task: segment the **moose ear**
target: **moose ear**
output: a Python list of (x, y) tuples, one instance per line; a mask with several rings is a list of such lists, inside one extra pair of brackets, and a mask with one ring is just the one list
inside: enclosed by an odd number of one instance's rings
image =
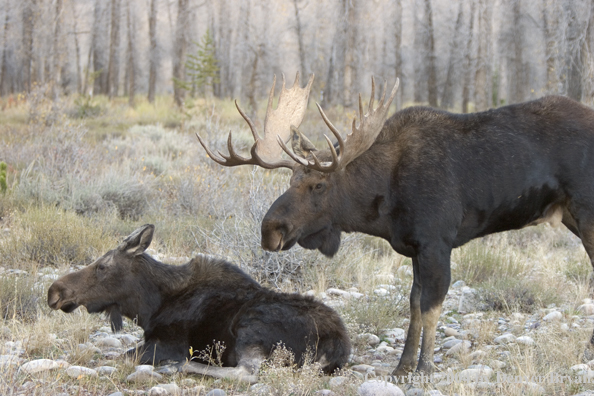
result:
[(152, 240), (154, 231), (154, 225), (150, 224), (146, 224), (136, 230), (127, 237), (124, 240), (118, 247), (118, 250), (122, 251), (129, 255), (136, 256), (142, 254), (149, 246)]
[(317, 151), (315, 147), (308, 138), (303, 135), (295, 126), (291, 125), (291, 133), (292, 149), (295, 154), (303, 158), (307, 158), (310, 153)]

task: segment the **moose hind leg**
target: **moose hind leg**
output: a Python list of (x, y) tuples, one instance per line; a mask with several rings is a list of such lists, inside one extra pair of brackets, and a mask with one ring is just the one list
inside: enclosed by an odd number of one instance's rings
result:
[(399, 363), (392, 374), (399, 377), (406, 376), (408, 373), (413, 371), (417, 362), (417, 352), (419, 344), (422, 327), (421, 302), (421, 297), (422, 287), (420, 281), (419, 266), (417, 258), (413, 257), (413, 270), (414, 278), (410, 296), (410, 310), (411, 314), (409, 327), (403, 352)]

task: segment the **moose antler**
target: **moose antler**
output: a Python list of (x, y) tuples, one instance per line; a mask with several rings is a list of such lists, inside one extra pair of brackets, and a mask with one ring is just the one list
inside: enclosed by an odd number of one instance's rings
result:
[(299, 126), (306, 111), (309, 95), (314, 78), (312, 74), (305, 89), (300, 87), (300, 76), (298, 71), (292, 89), (285, 89), (285, 78), (283, 73), (283, 82), (276, 111), (272, 109), (276, 79), (275, 75), (270, 92), (264, 126), (264, 137), (260, 137), (252, 121), (241, 109), (235, 100), (236, 107), (249, 126), (255, 141), (250, 151), (252, 157), (246, 158), (238, 155), (233, 148), (231, 131), (228, 138), (227, 145), (230, 155), (225, 155), (219, 151), (218, 155), (213, 153), (198, 134), (196, 135), (200, 143), (213, 160), (223, 166), (234, 166), (248, 164), (256, 165), (269, 169), (284, 167), (292, 169), (295, 165), (294, 161), (281, 159), (282, 148), (277, 143), (277, 139), (284, 143), (290, 138), (291, 126)]
[(384, 103), (387, 85), (387, 81), (384, 85), (383, 94), (378, 106), (375, 110), (373, 107), (375, 94), (375, 82), (372, 76), (372, 90), (367, 114), (363, 115), (363, 108), (361, 96), (359, 93), (359, 126), (356, 125), (356, 119), (353, 120), (352, 131), (347, 137), (346, 141), (342, 139), (340, 133), (330, 121), (319, 104), (316, 104), (325, 123), (336, 138), (338, 142), (340, 154), (338, 156), (328, 137), (325, 137), (329, 145), (332, 157), (332, 161), (328, 163), (320, 163), (314, 152), (311, 152), (313, 160), (308, 160), (298, 157), (289, 150), (283, 142), (279, 141), (280, 146), (293, 160), (311, 169), (323, 172), (332, 172), (338, 169), (344, 169), (347, 165), (364, 152), (368, 150), (374, 142), (379, 134), (385, 122), (388, 110), (394, 98), (399, 86), (399, 79), (397, 79), (388, 100)]

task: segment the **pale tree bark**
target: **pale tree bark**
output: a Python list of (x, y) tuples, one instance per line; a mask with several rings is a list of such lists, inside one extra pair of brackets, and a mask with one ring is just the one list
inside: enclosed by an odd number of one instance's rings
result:
[(108, 70), (108, 94), (110, 98), (118, 95), (119, 81), (119, 63), (120, 25), (120, 0), (111, 0), (111, 16), (110, 39), (109, 59)]
[(522, 18), (521, 4), (520, 0), (511, 0), (512, 5), (512, 37), (513, 57), (511, 61), (510, 74), (511, 92), (510, 99), (510, 103), (517, 103), (522, 102), (525, 98), (525, 86), (526, 86), (524, 58), (523, 57), (524, 31), (521, 18)]
[(62, 24), (62, 0), (56, 0), (55, 7), (55, 16), (53, 42), (53, 59), (51, 81), (53, 89), (53, 95), (55, 99), (59, 95), (61, 86), (61, 68), (63, 51), (61, 34)]
[(128, 41), (127, 56), (127, 82), (126, 86), (127, 88), (128, 102), (130, 107), (134, 107), (135, 101), (136, 85), (135, 44), (134, 32), (136, 31), (135, 26), (135, 19), (132, 13), (130, 3), (131, 0), (127, 0), (127, 37)]
[(106, 37), (108, 33), (107, 13), (108, 9), (107, 4), (104, 0), (96, 0), (94, 5), (93, 18), (92, 40), (91, 45), (90, 54), (92, 58), (93, 70), (96, 74), (94, 81), (94, 86), (93, 91), (98, 94), (108, 94), (108, 70), (106, 59), (107, 58), (106, 53)]
[(76, 79), (77, 93), (82, 94), (82, 84), (81, 79), (82, 77), (80, 61), (80, 48), (78, 36), (79, 32), (77, 26), (78, 16), (76, 8), (76, 2), (71, 2), (73, 21), (72, 20), (73, 26), (73, 35), (75, 47), (76, 65)]
[(298, 44), (299, 57), (300, 61), (300, 71), (301, 75), (305, 77), (307, 72), (306, 67), (305, 54), (305, 50), (303, 42), (302, 24), (299, 7), (298, 6), (298, 0), (293, 0), (294, 11), (295, 19), (295, 26)]
[(490, 49), (492, 26), (492, 11), (491, 0), (479, 0), (478, 23), (478, 48), (477, 61), (475, 75), (475, 101), (476, 111), (483, 111), (488, 109), (491, 103), (492, 81)]
[(427, 82), (426, 67), (427, 66), (425, 61), (426, 55), (424, 51), (426, 40), (426, 32), (418, 14), (420, 8), (418, 2), (421, 0), (412, 0), (413, 4), (413, 34), (414, 32), (413, 46), (415, 50), (412, 58), (414, 69), (414, 102), (420, 103), (424, 101), (424, 94), (427, 92), (426, 87)]
[(157, 0), (150, 0), (149, 23), (149, 40), (150, 44), (149, 55), (149, 70), (148, 93), (148, 101), (153, 104), (155, 96), (158, 62), (157, 41)]
[[(173, 76), (174, 80), (184, 81), (185, 77), (185, 68), (184, 64), (185, 60), (187, 44), (186, 31), (188, 19), (189, 4), (189, 0), (178, 0), (178, 10), (174, 42), (173, 63)], [(174, 82), (174, 100), (177, 106), (182, 107), (185, 91), (180, 86)]]
[(326, 80), (322, 104), (327, 107), (339, 103), (344, 103), (345, 68), (346, 45), (346, 41), (348, 25), (348, 19), (349, 0), (340, 0), (338, 12), (338, 21), (332, 43), (328, 68), (328, 72)]
[(546, 93), (551, 94), (558, 93), (558, 85), (559, 83), (557, 67), (557, 58), (556, 49), (558, 44), (556, 40), (556, 33), (559, 27), (558, 17), (556, 14), (556, 0), (544, 1), (542, 8), (543, 32), (545, 43), (546, 74), (547, 78), (546, 85)]
[(451, 109), (454, 105), (454, 86), (457, 75), (456, 71), (459, 66), (460, 59), (459, 54), (460, 50), (461, 32), (464, 16), (464, 5), (462, 1), (459, 1), (458, 11), (454, 29), (454, 35), (451, 40), (450, 45), (450, 52), (443, 92), (442, 91), (441, 107), (445, 109)]
[(438, 98), (438, 91), (436, 73), (436, 61), (435, 46), (433, 24), (433, 17), (431, 4), (431, 0), (425, 0), (425, 18), (427, 29), (427, 39), (425, 42), (427, 58), (427, 67), (428, 77), (427, 84), (429, 105), (433, 107), (438, 107), (437, 96)]
[(32, 83), (32, 74), (33, 50), (33, 35), (35, 23), (35, 16), (34, 12), (36, 4), (36, 0), (24, 0), (23, 4), (22, 19), (22, 38), (23, 58), (21, 67), (23, 88), (26, 92), (30, 92)]
[(8, 35), (9, 27), (10, 19), (9, 21), (10, 9), (10, 0), (5, 0), (5, 9), (6, 7), (3, 33), (3, 42), (2, 57), (0, 69), (0, 94), (4, 95), (8, 92), (7, 86), (7, 82), (8, 78), (7, 73), (8, 66), (7, 61), (7, 57)]
[(585, 31), (587, 30), (582, 22), (583, 17), (580, 13), (586, 10), (581, 10), (579, 6), (581, 2), (564, 2), (564, 7), (568, 23), (566, 32), (567, 48), (566, 58), (567, 78), (567, 96), (581, 102), (583, 90), (582, 80), (583, 76), (583, 50), (585, 38)]
[(464, 65), (464, 71), (462, 95), (462, 113), (469, 113), (470, 92), (470, 88), (472, 77), (473, 65), (472, 58), (472, 54), (474, 23), (474, 17), (476, 4), (475, 0), (470, 0), (470, 14), (468, 35), (468, 39), (466, 45)]
[(345, 56), (344, 70), (343, 102), (344, 106), (349, 107), (353, 105), (354, 97), (358, 90), (357, 88), (359, 73), (358, 45), (359, 31), (359, 17), (360, 13), (359, 4), (360, 0), (348, 0), (346, 3), (346, 18), (348, 22)]
[(232, 66), (231, 61), (231, 54), (233, 31), (233, 24), (222, 22), (226, 21), (230, 12), (228, 2), (230, 0), (218, 0), (218, 33), (216, 37), (216, 55), (219, 62), (219, 83), (215, 85), (215, 93), (216, 97), (231, 96), (234, 90), (233, 76), (231, 70)]
[(394, 10), (395, 18), (394, 16), (395, 33), (394, 37), (395, 53), (395, 77), (400, 79), (400, 86), (395, 99), (396, 109), (399, 110), (402, 108), (404, 86), (406, 83), (403, 75), (402, 64), (402, 0), (394, 0)]

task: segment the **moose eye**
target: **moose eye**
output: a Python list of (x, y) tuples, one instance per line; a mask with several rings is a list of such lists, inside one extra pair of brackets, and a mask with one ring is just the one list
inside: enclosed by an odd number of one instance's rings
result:
[(98, 270), (101, 271), (105, 270), (106, 269), (106, 265), (103, 263), (99, 263), (97, 267)]
[(321, 190), (323, 188), (323, 184), (321, 183), (320, 183), (316, 185), (315, 188), (317, 190)]

